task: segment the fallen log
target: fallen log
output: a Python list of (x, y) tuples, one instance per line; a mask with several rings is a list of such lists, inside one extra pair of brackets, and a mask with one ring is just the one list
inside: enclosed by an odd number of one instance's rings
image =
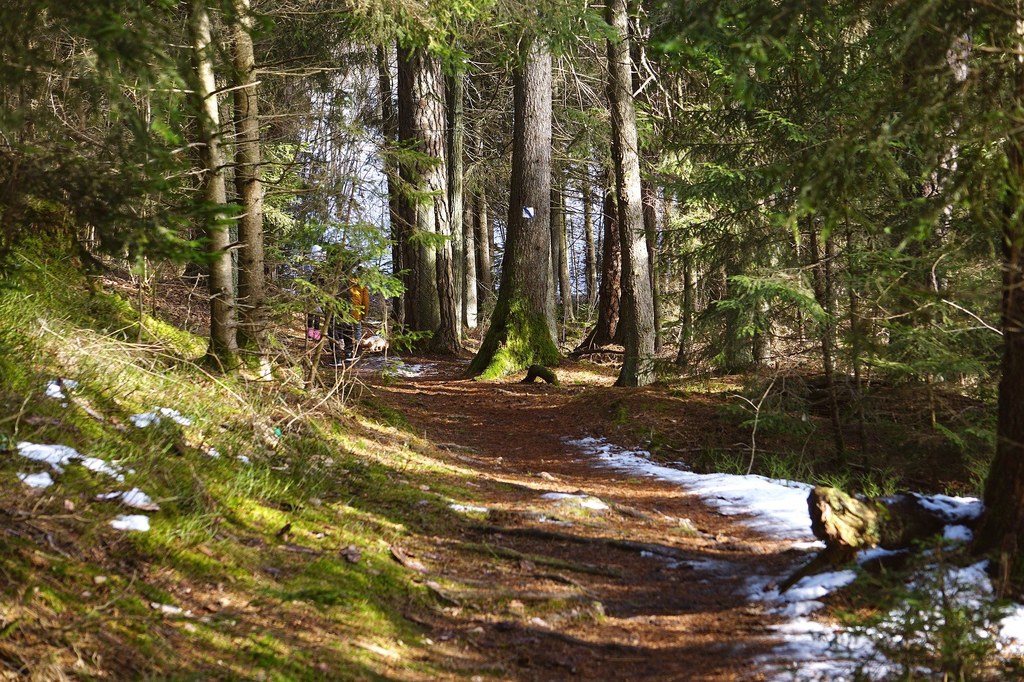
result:
[(835, 488), (818, 486), (807, 496), (812, 533), (827, 546), (811, 562), (800, 569), (781, 584), (780, 591), (784, 591), (805, 576), (852, 561), (858, 551), (878, 547), (889, 550), (905, 549), (920, 541), (940, 533), (945, 526), (954, 520), (940, 510), (925, 506), (916, 494), (906, 493), (885, 498), (859, 499)]

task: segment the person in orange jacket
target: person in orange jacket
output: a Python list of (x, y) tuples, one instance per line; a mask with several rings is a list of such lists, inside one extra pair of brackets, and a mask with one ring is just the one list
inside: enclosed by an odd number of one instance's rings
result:
[(366, 316), (369, 310), (370, 302), (369, 289), (361, 284), (357, 276), (353, 276), (348, 279), (347, 287), (339, 293), (339, 298), (349, 304), (348, 310), (341, 321), (334, 325), (331, 335), (336, 341), (334, 346), (335, 360), (338, 360), (337, 356), (339, 341), (344, 353), (344, 360), (351, 360), (355, 358), (359, 341), (362, 335), (362, 321)]

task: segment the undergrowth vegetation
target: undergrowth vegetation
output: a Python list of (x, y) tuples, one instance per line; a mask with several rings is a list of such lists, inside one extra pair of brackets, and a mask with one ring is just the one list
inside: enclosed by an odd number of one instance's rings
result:
[[(447, 505), (447, 495), (461, 495), (464, 473), (433, 460), (429, 447), (405, 430), (401, 417), (380, 406), (361, 416), (299, 389), (300, 383), (211, 375), (192, 361), (203, 353), (204, 340), (148, 317), (140, 321), (126, 300), (89, 287), (68, 258), (35, 259), (22, 255), (0, 288), (0, 518), (0, 673), (35, 679), (393, 679), (389, 669), (401, 665), (403, 679), (435, 679), (445, 676), (406, 616), (426, 607), (431, 597), (390, 554), (399, 542), (412, 553), (419, 533), (436, 533), (459, 522)], [(26, 444), (68, 446), (81, 457), (55, 466), (19, 455)], [(104, 495), (138, 488), (150, 501), (143, 513)], [(115, 530), (110, 523), (123, 515), (149, 516), (149, 532)], [(49, 473), (54, 484), (34, 490), (18, 478)], [(429, 473), (430, 492), (419, 485)]]

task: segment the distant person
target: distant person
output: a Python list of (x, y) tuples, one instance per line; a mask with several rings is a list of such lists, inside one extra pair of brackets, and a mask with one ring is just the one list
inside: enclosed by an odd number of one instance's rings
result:
[(366, 316), (369, 310), (370, 302), (369, 289), (360, 283), (356, 274), (350, 277), (344, 290), (339, 293), (339, 298), (349, 303), (350, 307), (343, 321), (335, 325), (331, 335), (341, 346), (344, 353), (344, 360), (349, 361), (355, 358), (359, 342), (362, 336), (362, 321)]

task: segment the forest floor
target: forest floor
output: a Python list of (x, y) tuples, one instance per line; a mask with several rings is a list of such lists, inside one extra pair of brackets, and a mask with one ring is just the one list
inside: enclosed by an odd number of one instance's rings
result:
[(785, 576), (806, 556), (792, 544), (755, 531), (674, 484), (601, 467), (569, 441), (585, 437), (627, 437), (622, 428), (630, 410), (661, 412), (678, 432), (689, 433), (695, 446), (742, 437), (742, 430), (724, 423), (712, 401), (695, 397), (684, 402), (660, 389), (611, 389), (615, 376), (592, 365), (563, 364), (558, 370), (562, 385), (475, 381), (465, 377), (466, 362), (407, 358), (405, 362), (427, 368), (421, 376), (381, 381), (379, 372), (359, 371), (375, 398), (405, 416), (412, 431), (448, 451), (452, 459), (475, 472), (476, 498), (460, 508), (479, 519), (456, 536), (437, 536), (417, 552), (432, 567), (426, 579), (447, 606), (423, 619), (436, 641), (443, 642), (451, 665), (481, 665), (514, 680), (615, 679), (648, 680), (768, 680), (761, 662), (777, 642), (770, 628), (781, 619), (747, 596), (752, 577)]
[[(565, 360), (557, 369), (560, 386), (467, 379), (467, 359), (409, 358), (398, 369), (371, 355), (344, 371), (321, 368), (322, 387), (304, 383), (310, 351), (298, 318), (278, 329), (285, 356), (274, 382), (252, 372), (213, 376), (193, 361), (205, 350), (202, 294), (184, 282), (168, 281), (140, 324), (129, 280), (106, 278), (103, 292), (71, 285), (65, 265), (27, 262), (23, 285), (0, 291), (0, 580), (0, 679), (50, 679), (518, 681), (535, 680), (779, 680), (795, 658), (791, 626), (770, 589), (808, 559), (804, 485), (776, 486), (757, 502), (728, 506), (728, 492), (686, 487), (672, 474), (759, 473), (773, 478), (826, 483), (957, 493), (970, 491), (971, 463), (935, 438), (934, 415), (983, 413), (974, 402), (896, 387), (876, 393), (865, 439), (851, 429), (849, 459), (838, 459), (813, 372), (737, 377), (666, 377), (645, 389), (616, 388), (613, 366)], [(826, 600), (833, 612), (876, 609), (873, 593), (859, 603), (835, 592)], [(642, 466), (615, 466), (595, 449), (620, 446)], [(763, 515), (779, 495), (799, 520)], [(754, 413), (752, 406), (768, 384), (781, 399)], [(150, 530), (120, 526), (127, 510)], [(798, 614), (823, 605), (789, 602)], [(829, 662), (833, 653), (818, 647), (816, 660)], [(801, 679), (836, 679), (829, 671)]]

